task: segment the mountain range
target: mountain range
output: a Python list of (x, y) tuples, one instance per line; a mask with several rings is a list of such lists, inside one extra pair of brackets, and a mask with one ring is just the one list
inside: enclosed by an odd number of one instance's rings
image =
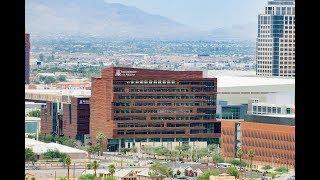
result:
[(230, 27), (224, 27), (207, 31), (201, 31), (195, 28), (175, 21), (163, 16), (147, 13), (135, 7), (125, 5), (117, 3), (108, 3), (103, 0), (26, 0), (26, 31), (30, 33), (34, 36), (58, 36), (65, 35), (109, 37), (122, 38), (140, 38), (163, 39), (189, 39), (206, 40), (219, 38), (226, 39), (252, 39), (256, 37), (256, 25), (253, 23)]

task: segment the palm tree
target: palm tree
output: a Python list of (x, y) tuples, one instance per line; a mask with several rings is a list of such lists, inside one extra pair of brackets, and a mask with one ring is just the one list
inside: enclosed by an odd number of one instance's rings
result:
[(115, 168), (114, 164), (110, 164), (108, 167), (109, 173), (110, 171), (110, 173), (112, 177), (115, 172)]
[(96, 140), (97, 144), (101, 145), (100, 146), (100, 155), (102, 155), (103, 143), (106, 139), (106, 137), (102, 132), (98, 132), (96, 136)]
[(244, 153), (242, 149), (240, 148), (238, 148), (236, 154), (237, 154), (237, 158), (238, 156), (240, 160), (240, 168), (242, 165), (242, 157)]
[(71, 163), (71, 159), (70, 156), (66, 156), (64, 159), (64, 162), (67, 166), (67, 179), (69, 180), (69, 172)]
[(250, 149), (247, 153), (248, 157), (249, 155), (250, 161), (250, 167), (252, 171), (252, 161), (255, 154), (254, 150)]
[(93, 161), (92, 165), (91, 166), (94, 171), (94, 174), (96, 178), (96, 170), (98, 169), (99, 165), (100, 164), (96, 161)]

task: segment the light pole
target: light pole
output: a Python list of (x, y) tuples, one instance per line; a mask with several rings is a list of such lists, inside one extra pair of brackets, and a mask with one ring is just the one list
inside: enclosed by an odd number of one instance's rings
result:
[(74, 169), (73, 174), (73, 178), (75, 178), (75, 162), (74, 164)]

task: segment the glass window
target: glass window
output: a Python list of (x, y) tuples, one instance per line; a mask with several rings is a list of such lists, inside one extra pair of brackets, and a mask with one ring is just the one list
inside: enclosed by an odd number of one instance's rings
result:
[(281, 108), (278, 107), (277, 110), (277, 114), (281, 114)]
[(276, 113), (276, 109), (278, 109), (276, 107), (272, 107), (272, 113)]
[(271, 107), (266, 108), (268, 109), (268, 113), (271, 113), (272, 111)]
[(291, 114), (291, 108), (286, 108), (286, 112), (287, 114)]

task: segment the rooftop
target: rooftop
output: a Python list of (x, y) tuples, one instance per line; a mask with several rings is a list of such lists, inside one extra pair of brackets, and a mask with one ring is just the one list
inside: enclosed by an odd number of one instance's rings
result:
[(245, 76), (238, 76), (220, 75), (216, 75), (217, 81), (218, 88), (221, 87), (234, 87), (253, 86), (257, 86), (276, 85), (286, 85), (286, 84), (290, 85), (294, 85), (295, 83), (295, 79), (286, 78), (270, 77), (265, 77), (251, 76), (253, 77)]
[(52, 143), (46, 143), (32, 139), (28, 138), (25, 138), (25, 148), (32, 148), (33, 152), (37, 154), (42, 154), (48, 151), (49, 150), (56, 150), (56, 149), (63, 153), (76, 153), (87, 154), (87, 152), (82, 150), (70, 147), (55, 143), (51, 142)]

